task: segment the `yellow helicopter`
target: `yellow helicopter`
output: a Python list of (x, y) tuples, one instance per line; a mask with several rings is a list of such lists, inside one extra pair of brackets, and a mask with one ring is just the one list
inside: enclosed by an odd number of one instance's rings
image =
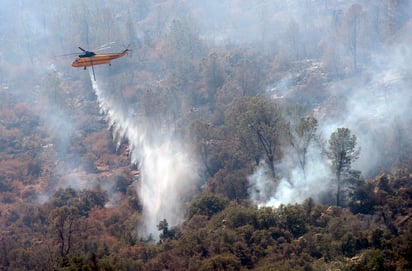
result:
[(78, 56), (72, 63), (72, 67), (84, 67), (82, 68), (86, 69), (86, 67), (91, 66), (93, 72), (94, 80), (96, 80), (95, 75), (94, 69), (94, 65), (108, 64), (111, 65), (111, 60), (119, 58), (125, 56), (129, 51), (129, 49), (125, 49), (125, 50), (119, 53), (114, 53), (98, 54), (94, 53), (96, 52), (88, 51), (80, 47), (78, 47), (83, 53), (79, 55)]

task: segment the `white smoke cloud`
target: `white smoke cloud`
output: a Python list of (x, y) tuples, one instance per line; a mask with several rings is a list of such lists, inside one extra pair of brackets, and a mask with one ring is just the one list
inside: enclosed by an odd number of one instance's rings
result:
[(359, 158), (352, 166), (362, 171), (365, 177), (371, 177), (383, 170), (389, 170), (387, 153), (391, 151), (386, 148), (393, 148), (392, 142), (396, 133), (400, 133), (403, 141), (398, 143), (411, 144), (412, 138), (405, 128), (410, 126), (412, 119), (408, 111), (412, 102), (411, 83), (410, 76), (411, 70), (409, 66), (412, 54), (410, 46), (406, 46), (390, 46), (379, 52), (373, 54), (373, 60), (363, 72), (353, 78), (332, 83), (329, 87), (345, 95), (342, 100), (343, 108), (339, 119), (333, 118), (327, 116), (320, 121), (320, 128), (325, 138), (329, 137), (331, 133), (339, 127), (348, 127), (357, 138), (358, 145), (361, 149)]
[(272, 178), (271, 179), (271, 174), (270, 170), (265, 162), (261, 162), (252, 175), (248, 176), (247, 180), (248, 179), (250, 186), (248, 191), (251, 199), (259, 205), (269, 201), (273, 194), (276, 190), (276, 185)]
[(288, 204), (301, 203), (306, 199), (310, 197), (316, 200), (325, 193), (334, 189), (333, 176), (330, 165), (322, 157), (318, 146), (311, 146), (308, 151), (307, 162), (305, 169), (305, 177), (302, 170), (294, 159), (292, 153), (288, 153), (289, 159), (285, 159), (282, 163), (276, 165), (276, 170), (283, 176), (280, 181), (276, 184), (270, 174), (270, 172), (265, 163), (261, 163), (252, 175), (248, 177), (249, 182), (251, 186), (249, 192), (251, 198), (259, 207), (268, 206), (278, 207), (281, 204)]
[[(409, 113), (409, 109), (412, 102), (412, 94), (410, 90), (412, 86), (410, 62), (412, 58), (411, 46), (402, 43), (389, 46), (377, 52), (370, 52), (372, 60), (367, 67), (363, 67), (356, 75), (330, 82), (325, 89), (335, 96), (338, 106), (325, 103), (318, 108), (319, 132), (324, 139), (328, 140), (330, 136), (337, 128), (344, 127), (349, 128), (357, 138), (358, 147), (361, 149), (359, 159), (352, 164), (352, 168), (361, 171), (363, 176), (367, 178), (374, 176), (383, 170), (390, 170), (393, 161), (388, 158), (400, 154), (412, 146), (411, 126), (412, 120)], [(292, 163), (282, 162), (278, 169), (282, 178), (276, 188), (271, 184), (269, 174), (265, 177), (260, 173), (265, 171), (259, 167), (254, 174), (249, 177), (251, 191), (260, 191), (259, 194), (251, 193), (251, 198), (258, 204), (262, 206), (276, 206), (283, 204), (303, 202), (308, 197), (316, 198), (323, 193), (329, 191), (334, 191), (334, 178), (327, 160), (315, 154), (312, 149), (312, 156), (309, 160), (306, 182), (302, 176), (301, 170)], [(268, 199), (268, 194), (272, 195), (269, 200), (261, 202), (262, 198)]]
[(115, 97), (102, 87), (99, 78), (99, 84), (94, 80), (92, 74), (90, 74), (93, 88), (97, 96), (101, 112), (107, 116), (108, 125), (112, 128), (114, 137), (119, 143), (123, 138), (127, 138), (130, 148), (131, 162), (140, 164), (140, 184), (138, 193), (143, 205), (143, 212), (144, 218), (143, 225), (139, 226), (138, 232), (143, 236), (151, 235), (156, 239), (158, 235), (157, 225), (160, 220), (166, 219), (171, 227), (180, 223), (184, 214), (183, 203), (193, 188), (198, 176), (197, 164), (187, 145), (173, 136), (171, 131), (155, 123), (149, 123), (145, 119), (131, 116), (126, 108), (117, 101)]

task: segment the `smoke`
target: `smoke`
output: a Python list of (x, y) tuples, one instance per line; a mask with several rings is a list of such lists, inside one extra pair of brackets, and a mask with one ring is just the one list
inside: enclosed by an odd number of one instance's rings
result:
[[(401, 165), (412, 148), (412, 118), (409, 113), (409, 109), (412, 102), (412, 85), (410, 64), (412, 57), (412, 52), (410, 44), (404, 41), (410, 39), (410, 34), (401, 38), (396, 42), (378, 50), (372, 49), (366, 53), (371, 59), (351, 75), (344, 78), (331, 81), (325, 84), (325, 91), (330, 92), (328, 100), (316, 107), (316, 116), (319, 122), (319, 132), (324, 140), (328, 140), (330, 136), (337, 128), (344, 127), (349, 128), (357, 138), (357, 145), (361, 149), (359, 159), (352, 164), (352, 168), (361, 171), (363, 177), (371, 178), (383, 171), (388, 171)], [(334, 191), (334, 178), (327, 160), (320, 155), (320, 151), (312, 147), (311, 156), (308, 161), (306, 180), (302, 175), (302, 171), (292, 162), (284, 161), (280, 164), (276, 165), (281, 179), (277, 186), (269, 183), (270, 175), (261, 174), (267, 172), (260, 166), (253, 175), (249, 176), (252, 191), (260, 191), (249, 193), (254, 201), (261, 206), (276, 206), (280, 204), (297, 203), (303, 202), (308, 197), (316, 198), (329, 191)], [(412, 25), (407, 25), (405, 30), (412, 29)], [(284, 151), (290, 155), (290, 150)]]
[[(375, 174), (377, 168), (388, 169), (384, 163), (386, 162), (376, 158), (384, 159), (387, 148), (391, 148), (388, 143), (393, 143), (397, 140), (399, 144), (410, 145), (412, 141), (410, 131), (408, 132), (411, 126), (411, 118), (409, 112), (410, 105), (412, 104), (412, 94), (410, 90), (412, 86), (410, 79), (410, 72), (406, 72), (409, 66), (403, 61), (406, 59), (411, 60), (411, 50), (400, 58), (396, 52), (388, 58), (387, 67), (378, 70), (370, 85), (368, 81), (363, 89), (363, 99), (356, 92), (350, 100), (349, 106), (358, 109), (357, 112), (353, 111), (348, 117), (348, 123), (353, 126), (355, 134), (360, 138), (360, 144), (365, 150), (359, 160), (357, 165), (362, 168), (365, 172)], [(369, 130), (361, 126), (361, 122), (355, 119), (357, 114), (359, 120), (369, 123)], [(397, 134), (401, 135), (402, 139), (392, 137)], [(373, 112), (373, 117), (370, 116), (370, 112)], [(372, 88), (367, 87), (372, 84)]]
[[(371, 177), (384, 170), (390, 170), (395, 162), (392, 157), (397, 156), (399, 160), (412, 142), (410, 131), (412, 119), (408, 111), (412, 101), (411, 84), (410, 76), (411, 70), (408, 64), (412, 56), (410, 48), (397, 45), (386, 48), (379, 53), (373, 53), (373, 60), (365, 72), (359, 74), (353, 78), (332, 83), (329, 88), (334, 89), (342, 97), (339, 118), (335, 118), (325, 115), (321, 122), (321, 131), (326, 139), (339, 127), (348, 127), (357, 138), (358, 145), (361, 149), (360, 158), (354, 163), (353, 168), (360, 169), (365, 177)], [(324, 107), (324, 113), (332, 109), (329, 107)]]
[(267, 163), (261, 162), (255, 171), (252, 175), (248, 176), (248, 180), (250, 185), (249, 190), (249, 194), (252, 200), (260, 205), (265, 203), (265, 202), (269, 201), (272, 196), (276, 191), (276, 186), (271, 177), (271, 173)]
[(123, 138), (128, 140), (130, 150), (131, 162), (139, 165), (140, 175), (138, 193), (143, 205), (143, 224), (139, 226), (138, 232), (142, 236), (152, 235), (156, 240), (157, 224), (165, 218), (170, 226), (174, 226), (180, 223), (183, 217), (183, 204), (186, 198), (190, 193), (197, 179), (197, 163), (189, 151), (189, 147), (174, 136), (171, 130), (166, 128), (158, 123), (151, 122), (143, 116), (137, 116), (128, 112), (132, 111), (117, 98), (114, 90), (106, 91), (106, 87), (102, 87), (99, 78), (99, 84), (93, 79), (93, 75), (90, 73), (93, 89), (96, 93), (101, 112), (106, 115), (108, 125), (112, 129), (114, 138), (118, 145)]
[[(47, 185), (49, 189), (67, 187), (71, 187), (77, 189), (91, 187), (91, 182), (84, 182), (76, 169), (81, 158), (75, 153), (70, 152), (71, 145), (76, 134), (76, 126), (75, 122), (71, 116), (70, 110), (66, 104), (64, 90), (62, 86), (62, 74), (56, 71), (53, 66), (42, 79), (36, 91), (32, 97), (32, 104), (38, 108), (40, 118), (47, 128), (48, 136), (42, 139), (42, 156), (54, 160), (54, 164), (50, 165), (52, 169), (49, 177), (51, 181)], [(50, 197), (49, 192), (43, 191), (38, 191), (39, 197), (39, 202), (43, 202)]]
[(251, 198), (259, 207), (268, 206), (272, 206), (277, 207), (281, 204), (301, 203), (306, 199), (310, 197), (317, 201), (325, 193), (330, 192), (334, 187), (332, 180), (333, 175), (331, 171), (330, 166), (323, 157), (318, 146), (314, 145), (309, 147), (307, 157), (307, 162), (304, 175), (302, 168), (298, 167), (293, 152), (289, 149), (284, 160), (275, 166), (278, 173), (282, 176), (279, 182), (275, 183), (267, 166), (266, 163), (261, 163), (257, 168), (253, 174), (248, 177), (249, 182), (251, 186), (249, 192)]
[[(359, 158), (353, 163), (352, 168), (360, 170), (364, 178), (371, 178), (380, 172), (390, 170), (405, 157), (412, 144), (411, 128), (412, 120), (408, 111), (412, 101), (410, 69), (405, 59), (411, 59), (412, 54), (410, 48), (400, 46), (387, 48), (379, 54), (374, 54), (374, 60), (370, 65), (367, 70), (352, 77), (330, 83), (325, 89), (335, 94), (338, 106), (326, 103), (318, 107), (319, 132), (326, 141), (338, 127), (348, 127), (357, 138), (357, 143), (361, 150)], [(334, 191), (335, 182), (330, 165), (325, 157), (322, 157), (320, 150), (313, 146), (309, 153), (306, 175), (306, 180), (302, 174), (302, 170), (296, 166), (291, 150), (285, 150), (287, 158), (276, 166), (281, 179), (276, 186), (268, 173), (262, 165), (258, 167), (253, 175), (249, 176), (251, 198), (260, 206), (277, 206), (290, 203), (300, 203), (309, 197), (316, 199), (329, 192)]]
[[(147, 5), (145, 12), (139, 12), (140, 5), (125, 11), (124, 4), (109, 2), (98, 7), (111, 11), (116, 20), (108, 21), (90, 1), (79, 7), (69, 1), (53, 4), (48, 1), (39, 1), (34, 5), (29, 1), (14, 1), (6, 0), (0, 13), (3, 23), (0, 27), (3, 52), (8, 52), (1, 54), (2, 70), (1, 82), (19, 84), (36, 81), (36, 76), (46, 64), (45, 52), (56, 55), (85, 43), (99, 44), (101, 39), (106, 39), (108, 31), (117, 35), (109, 37), (115, 40), (122, 40), (121, 30), (127, 13), (143, 15), (137, 22), (140, 33), (151, 33), (154, 28), (167, 32), (167, 22), (175, 17), (172, 12), (190, 14), (199, 19), (202, 31), (201, 36), (206, 40), (220, 40), (229, 45), (233, 43), (246, 44), (257, 42), (262, 43), (271, 54), (278, 57), (273, 64), (296, 61), (307, 58), (328, 62), (329, 70), (338, 69), (342, 76), (346, 75), (346, 67), (353, 55), (345, 51), (344, 47), (348, 42), (348, 17), (346, 12), (353, 3), (362, 2), (362, 13), (357, 48), (359, 71), (346, 78), (334, 78), (320, 84), (325, 93), (331, 93), (327, 101), (319, 101), (318, 109), (319, 131), (325, 140), (339, 127), (348, 127), (357, 137), (362, 152), (353, 167), (360, 170), (366, 178), (390, 167), (393, 161), (388, 161), (387, 157), (398, 157), (401, 161), (403, 153), (411, 149), (412, 121), (408, 110), (411, 103), (411, 38), (410, 5), (407, 1), (298, 1), (294, 0), (254, 1), (183, 1), (186, 8), (169, 9), (167, 5)], [(107, 116), (108, 125), (113, 131), (114, 140), (118, 145), (124, 137), (129, 141), (131, 162), (139, 165), (141, 172), (140, 178), (139, 195), (144, 205), (145, 222), (141, 234), (155, 233), (158, 221), (166, 218), (171, 226), (177, 224), (182, 216), (183, 197), (197, 178), (197, 165), (191, 154), (188, 146), (175, 137), (170, 129), (157, 123), (151, 123), (145, 116), (129, 114), (138, 110), (122, 103), (114, 89), (102, 84), (98, 75), (99, 85), (92, 80), (101, 110)], [(319, 149), (312, 147), (305, 177), (297, 165), (291, 150), (285, 150), (286, 158), (280, 163), (275, 165), (279, 178), (277, 184), (273, 183), (265, 163), (261, 164), (253, 175), (249, 176), (251, 196), (259, 205), (300, 202), (310, 196), (315, 198), (325, 189), (333, 184), (329, 164), (321, 155)], [(53, 108), (45, 109), (43, 117), (50, 127), (52, 136), (60, 141), (56, 145), (62, 158), (70, 141), (76, 130), (68, 114), (57, 105)], [(277, 98), (287, 97), (297, 86), (294, 71), (285, 71), (275, 88)], [(35, 69), (27, 70), (23, 76), (19, 69), (32, 62)], [(72, 173), (71, 185), (85, 185)], [(21, 89), (24, 95), (31, 86), (15, 87), (14, 94)], [(70, 76), (70, 65), (63, 60), (65, 72)], [(398, 15), (391, 5), (400, 4), (401, 11)], [(160, 18), (154, 26), (150, 18)], [(69, 159), (61, 160), (69, 168)], [(60, 30), (67, 25), (71, 25), (64, 31)], [(68, 171), (60, 173), (66, 177)], [(152, 42), (148, 36), (147, 45)], [(403, 29), (394, 29), (402, 25)]]

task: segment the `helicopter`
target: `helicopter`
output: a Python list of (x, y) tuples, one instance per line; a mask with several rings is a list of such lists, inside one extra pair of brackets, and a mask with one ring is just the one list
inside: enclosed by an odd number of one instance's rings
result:
[(96, 80), (94, 69), (94, 65), (109, 64), (109, 66), (111, 65), (111, 61), (118, 58), (122, 57), (128, 53), (130, 49), (125, 49), (125, 50), (119, 53), (95, 54), (97, 53), (90, 51), (88, 51), (80, 47), (78, 47), (83, 53), (79, 55), (78, 56), (72, 63), (72, 67), (84, 67), (84, 70), (86, 70), (86, 67), (91, 66), (92, 68), (94, 80)]

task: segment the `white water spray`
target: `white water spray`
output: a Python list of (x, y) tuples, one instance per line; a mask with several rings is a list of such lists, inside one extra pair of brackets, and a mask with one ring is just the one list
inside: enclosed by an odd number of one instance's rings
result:
[(93, 78), (92, 72), (90, 74), (93, 90), (95, 91), (102, 115), (105, 114), (109, 126), (113, 131), (113, 138), (119, 142), (124, 138), (128, 140), (130, 148), (131, 162), (139, 164), (141, 173), (140, 178), (140, 184), (138, 193), (143, 205), (144, 223), (138, 227), (139, 234), (145, 237), (151, 234), (156, 240), (158, 231), (156, 226), (160, 220), (166, 219), (171, 227), (180, 223), (183, 217), (183, 205), (185, 197), (192, 191), (197, 178), (197, 164), (189, 152), (188, 147), (173, 136), (171, 131), (164, 131), (164, 127), (158, 127), (161, 125), (154, 123), (148, 123), (147, 119), (134, 117), (131, 117), (127, 110), (114, 98), (113, 92), (106, 92), (104, 87), (101, 87)]

